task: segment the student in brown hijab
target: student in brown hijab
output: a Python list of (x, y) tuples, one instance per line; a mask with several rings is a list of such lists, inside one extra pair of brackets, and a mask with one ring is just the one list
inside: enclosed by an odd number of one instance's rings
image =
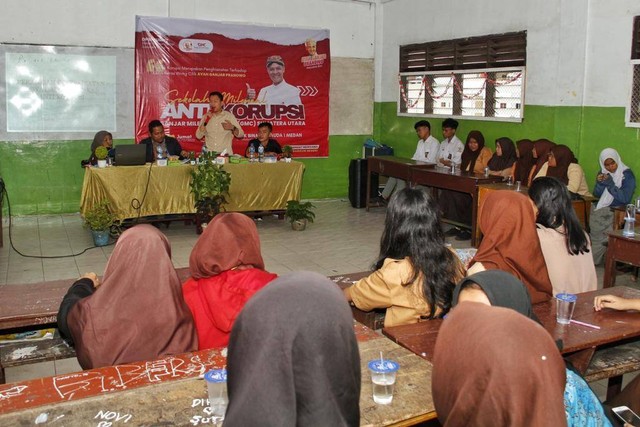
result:
[(517, 158), (515, 146), (512, 140), (506, 137), (501, 137), (496, 140), (496, 151), (489, 161), (488, 166), (490, 170), (489, 174), (506, 177), (512, 175), (513, 164), (516, 162)]
[(462, 302), (452, 310), (440, 329), (434, 352), (432, 394), (439, 421), (446, 427), (453, 426), (567, 426), (563, 396), (566, 378), (565, 365), (551, 336), (542, 326), (509, 308), (493, 307), (474, 302)]
[(253, 220), (242, 213), (220, 213), (214, 217), (196, 243), (191, 253), (189, 264), (191, 276), (183, 285), (182, 289), (185, 300), (193, 315), (198, 334), (199, 350), (226, 346), (235, 319), (246, 303), (254, 294), (278, 276), (266, 271), (260, 248), (260, 243), (257, 229)]
[(80, 165), (84, 167), (86, 166), (97, 165), (97, 159), (95, 155), (95, 151), (98, 147), (102, 146), (110, 150), (113, 148), (113, 138), (111, 133), (107, 131), (103, 130), (96, 133), (92, 142), (91, 147), (91, 155), (88, 160), (82, 160)]
[(514, 166), (513, 174), (514, 178), (514, 181), (520, 181), (524, 186), (528, 185), (529, 179), (529, 175), (532, 169), (536, 165), (536, 160), (533, 156), (533, 142), (528, 139), (523, 139), (516, 142), (518, 158)]
[(120, 237), (107, 264), (101, 283), (93, 273), (87, 274), (74, 283), (63, 300), (58, 315), (58, 325), (62, 335), (73, 341), (79, 362), (83, 369), (89, 369), (138, 361), (155, 359), (161, 356), (187, 352), (197, 349), (197, 340), (193, 319), (182, 297), (179, 278), (170, 259), (171, 252), (168, 240), (160, 231), (149, 225), (138, 225), (124, 232)]
[(541, 139), (534, 141), (533, 156), (536, 160), (535, 165), (532, 169), (530, 173), (527, 186), (529, 185), (545, 163), (547, 162), (548, 158), (548, 154), (553, 146), (555, 146), (555, 143), (549, 140), (545, 139)]
[(360, 419), (359, 406), (361, 379), (359, 351), (354, 332), (351, 311), (340, 290), (335, 284), (320, 274), (308, 272), (294, 272), (280, 277), (259, 292), (247, 303), (234, 324), (228, 348), (228, 385), (229, 403), (224, 422), (225, 427), (250, 426), (358, 426)]
[(488, 195), (481, 209), (479, 220), (479, 226), (483, 234), (483, 238), (467, 272), (468, 276), (483, 270), (498, 269), (508, 272), (516, 276), (526, 285), (531, 297), (531, 302), (535, 303), (548, 300), (552, 295), (552, 286), (541, 248), (536, 229), (536, 220), (533, 202), (526, 196), (515, 191), (504, 190), (492, 192)]
[(534, 179), (539, 177), (548, 176), (555, 177), (568, 187), (569, 193), (573, 193), (571, 198), (576, 198), (576, 194), (581, 196), (592, 197), (587, 184), (584, 172), (578, 163), (574, 153), (566, 145), (556, 145), (548, 152), (548, 161), (542, 167), (539, 172), (535, 175)]
[[(485, 140), (483, 135), (480, 131), (474, 130), (468, 134), (462, 155), (460, 169), (463, 172), (483, 174), (486, 166), (492, 155), (491, 150), (485, 146)], [(450, 190), (441, 190), (438, 199), (438, 203), (443, 216), (449, 220), (459, 223), (471, 225), (472, 219), (472, 197), (468, 194)], [(472, 237), (470, 231), (457, 227), (453, 227), (448, 233), (449, 236), (455, 236), (456, 240), (468, 240)]]

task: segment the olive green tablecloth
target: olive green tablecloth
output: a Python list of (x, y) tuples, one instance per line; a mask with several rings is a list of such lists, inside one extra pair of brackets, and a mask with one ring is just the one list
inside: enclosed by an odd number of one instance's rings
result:
[[(80, 211), (83, 216), (95, 204), (103, 199), (109, 199), (111, 210), (119, 220), (141, 216), (195, 213), (193, 196), (190, 192), (190, 173), (194, 166), (184, 165), (159, 167), (154, 164), (148, 164), (143, 166), (128, 166), (101, 168), (86, 168), (80, 204)], [(226, 164), (222, 167), (231, 174), (231, 183), (226, 211), (246, 211), (279, 210), (285, 209), (288, 200), (299, 200), (300, 196), (304, 166), (301, 162), (277, 163)]]

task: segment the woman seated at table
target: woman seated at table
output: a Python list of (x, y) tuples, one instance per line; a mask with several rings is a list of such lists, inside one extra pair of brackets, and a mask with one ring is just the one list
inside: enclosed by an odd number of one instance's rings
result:
[(636, 187), (636, 180), (632, 171), (622, 161), (617, 151), (611, 148), (606, 148), (600, 153), (599, 160), (601, 169), (597, 176), (593, 195), (600, 198), (597, 204), (593, 207), (589, 220), (592, 247), (593, 262), (597, 265), (603, 262), (607, 247), (608, 237), (608, 232), (612, 230), (613, 219), (614, 215), (610, 207), (624, 206), (632, 202), (632, 198)]
[(579, 199), (582, 197), (592, 197), (588, 187), (584, 173), (573, 153), (566, 145), (554, 145), (551, 149), (548, 155), (548, 160), (542, 167), (539, 172), (535, 175), (534, 179), (540, 177), (547, 176), (551, 176), (556, 178), (566, 185), (571, 194), (572, 200)]
[(489, 171), (489, 175), (507, 177), (512, 175), (513, 166), (517, 159), (515, 146), (512, 140), (506, 137), (501, 137), (496, 140), (496, 151), (488, 162)]
[(219, 213), (208, 225), (194, 246), (190, 256), (189, 264), (191, 276), (182, 286), (184, 298), (192, 313), (198, 334), (198, 349), (204, 349), (226, 346), (235, 319), (246, 303), (254, 294), (278, 276), (266, 271), (260, 249), (260, 243), (257, 229), (253, 220), (241, 213)]
[(565, 292), (576, 293), (597, 290), (597, 280), (595, 268), (590, 251), (591, 247), (588, 236), (579, 221), (573, 208), (568, 191), (566, 186), (557, 179), (552, 177), (541, 177), (534, 180), (529, 189), (529, 196), (534, 202), (538, 210), (536, 219), (538, 236), (553, 288), (553, 294)]
[[(483, 174), (489, 160), (492, 154), (490, 149), (485, 146), (484, 135), (480, 132), (476, 130), (469, 132), (467, 137), (465, 146), (461, 156), (461, 161), (460, 170), (464, 172)], [(441, 211), (444, 217), (455, 222), (466, 224), (471, 224), (472, 206), (471, 207), (472, 199), (469, 194), (448, 190), (441, 190), (438, 200)], [(456, 236), (456, 240), (467, 240), (471, 238), (471, 232), (460, 228), (452, 228), (447, 235)]]
[(533, 149), (534, 145), (532, 141), (528, 139), (523, 139), (516, 142), (517, 150), (517, 159), (513, 167), (513, 172), (514, 182), (520, 181), (523, 186), (527, 186), (529, 183), (529, 176), (536, 163), (536, 160), (533, 156)]
[(541, 139), (534, 141), (533, 156), (535, 160), (535, 165), (531, 170), (527, 182), (527, 186), (529, 186), (542, 167), (548, 160), (548, 155), (552, 147), (555, 146), (555, 143), (546, 139)]
[(381, 239), (379, 258), (375, 264), (376, 271), (344, 290), (346, 298), (361, 310), (368, 311), (378, 308), (386, 308), (385, 327), (414, 323), (424, 319), (430, 319), (444, 315), (450, 307), (451, 297), (455, 284), (464, 274), (464, 267), (454, 253), (446, 247), (437, 209), (428, 193), (421, 188), (405, 188), (393, 195), (387, 209), (384, 229)]
[(149, 225), (138, 225), (126, 231), (121, 235), (108, 262), (101, 283), (94, 273), (88, 273), (75, 282), (62, 301), (58, 315), (58, 327), (62, 336), (73, 342), (79, 362), (83, 369), (89, 369), (145, 360), (152, 360), (162, 356), (194, 351), (197, 347), (197, 337), (191, 314), (182, 297), (179, 279), (170, 257), (170, 245), (166, 237), (157, 229)]
[(432, 395), (439, 421), (444, 426), (567, 426), (563, 396), (566, 375), (564, 363), (550, 334), (537, 323), (510, 309), (471, 302), (462, 302), (450, 312), (440, 328), (435, 347), (433, 360)]
[(239, 315), (233, 327), (228, 348), (228, 391), (229, 403), (224, 422), (225, 427), (244, 426), (358, 426), (360, 421), (359, 407), (361, 380), (359, 348), (354, 334), (352, 313), (336, 285), (321, 274), (307, 272), (293, 272), (276, 279), (251, 299)]
[(113, 157), (111, 151), (113, 147), (113, 138), (111, 133), (107, 131), (103, 130), (96, 133), (92, 142), (91, 147), (91, 155), (88, 160), (81, 160), (81, 167), (91, 166), (95, 166), (97, 163), (97, 159), (95, 155), (95, 151), (98, 147), (102, 146), (110, 150), (110, 156)]
[(533, 303), (545, 301), (552, 297), (553, 290), (538, 237), (536, 232), (535, 215), (533, 203), (529, 198), (515, 191), (501, 190), (492, 192), (487, 196), (482, 208), (479, 220), (479, 225), (483, 238), (467, 272), (468, 276), (480, 271), (497, 269), (511, 273), (520, 279), (527, 287)]
[[(453, 295), (452, 306), (456, 307), (460, 303), (470, 302), (479, 303), (491, 306), (512, 309), (534, 321), (539, 322), (533, 311), (528, 293), (523, 283), (511, 274), (497, 270), (491, 270), (478, 273), (463, 279), (456, 287)], [(604, 409), (597, 397), (590, 388), (586, 382), (569, 364), (565, 370), (566, 378), (566, 383), (564, 391), (564, 403), (568, 426), (610, 425), (606, 417)]]
[[(640, 374), (623, 389), (621, 393), (606, 401), (605, 404), (611, 408), (619, 406), (627, 406), (635, 412), (640, 414)], [(610, 308), (616, 310), (631, 310), (640, 311), (640, 299), (628, 299), (612, 295), (601, 295), (594, 298), (594, 309), (599, 312), (604, 308)]]

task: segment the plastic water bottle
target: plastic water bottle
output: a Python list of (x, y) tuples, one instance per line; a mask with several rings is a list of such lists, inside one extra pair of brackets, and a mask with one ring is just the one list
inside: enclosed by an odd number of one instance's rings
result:
[(208, 148), (207, 148), (206, 144), (203, 144), (200, 159), (201, 159), (200, 161), (201, 163), (205, 163), (207, 159)]
[(254, 162), (255, 160), (255, 148), (252, 143), (249, 148), (249, 160), (250, 162)]
[(163, 153), (163, 149), (161, 145), (157, 146), (157, 160), (162, 160), (164, 157)]
[(258, 152), (259, 162), (264, 162), (264, 147), (261, 143), (258, 148)]

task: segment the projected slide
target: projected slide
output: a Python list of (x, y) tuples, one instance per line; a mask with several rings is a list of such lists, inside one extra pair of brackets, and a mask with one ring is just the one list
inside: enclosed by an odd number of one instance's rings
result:
[(6, 96), (6, 132), (93, 132), (100, 129), (116, 130), (116, 92), (117, 88), (116, 75), (116, 56), (100, 56), (42, 53), (16, 53), (6, 52), (5, 56)]

